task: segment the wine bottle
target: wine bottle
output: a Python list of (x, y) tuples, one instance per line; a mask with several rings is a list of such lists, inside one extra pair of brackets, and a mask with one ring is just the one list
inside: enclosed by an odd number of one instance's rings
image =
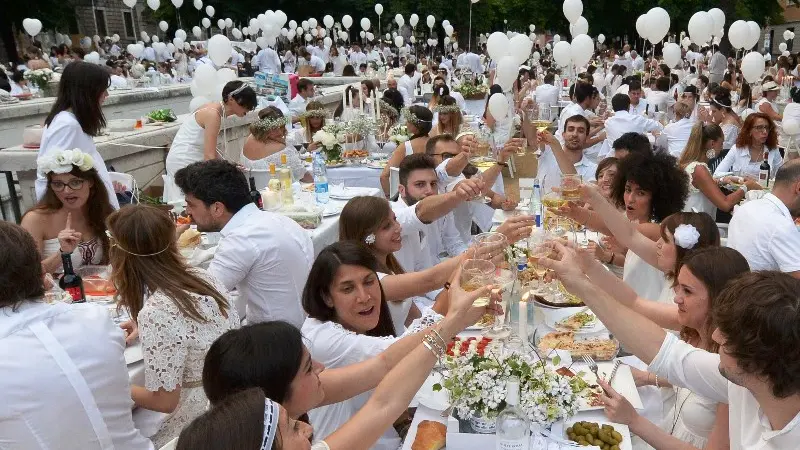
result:
[(496, 423), (496, 450), (528, 450), (530, 445), (530, 422), (526, 414), (518, 407), (520, 391), (520, 380), (516, 377), (511, 377), (507, 383), (507, 392), (505, 401), (506, 405), (505, 409), (498, 415)]
[(74, 271), (72, 264), (71, 253), (61, 252), (62, 263), (64, 271), (63, 275), (59, 281), (59, 287), (70, 295), (72, 298), (73, 303), (86, 303), (86, 298), (82, 278), (77, 274)]
[(771, 175), (771, 167), (768, 161), (769, 152), (764, 152), (764, 158), (762, 162), (759, 167), (759, 184), (765, 188), (769, 188), (769, 182)]
[(249, 179), (249, 184), (250, 190), (249, 194), (251, 199), (256, 205), (259, 209), (263, 209), (263, 203), (260, 192), (256, 189), (254, 177), (250, 176)]

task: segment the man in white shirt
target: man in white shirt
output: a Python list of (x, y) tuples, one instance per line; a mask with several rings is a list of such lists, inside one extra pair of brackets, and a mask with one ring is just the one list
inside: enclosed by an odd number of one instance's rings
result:
[(544, 78), (544, 83), (536, 88), (533, 94), (542, 114), (542, 108), (552, 107), (556, 107), (559, 105), (560, 95), (560, 88), (555, 85), (555, 74), (549, 71)]
[(800, 233), (793, 220), (800, 215), (800, 161), (793, 160), (784, 164), (777, 172), (772, 191), (760, 199), (749, 201), (737, 207), (729, 226), (728, 241), (727, 246), (738, 250), (747, 260), (752, 271), (768, 270), (788, 273), (796, 278), (800, 278)]
[(573, 96), (574, 102), (566, 107), (561, 113), (559, 120), (559, 126), (555, 134), (556, 138), (564, 144), (562, 134), (565, 128), (566, 120), (573, 116), (578, 115), (584, 116), (589, 120), (590, 126), (588, 130), (588, 136), (583, 143), (586, 149), (586, 155), (591, 163), (596, 163), (599, 155), (602, 149), (602, 144), (605, 139), (605, 134), (602, 130), (604, 123), (602, 118), (594, 116), (592, 109), (599, 104), (599, 93), (597, 89), (590, 84), (582, 82), (577, 82), (574, 86)]
[(281, 215), (259, 210), (250, 198), (248, 183), (243, 173), (234, 164), (218, 159), (190, 164), (176, 173), (174, 180), (186, 196), (186, 210), (201, 231), (221, 232), (222, 238), (209, 268), (210, 273), (219, 279), (229, 291), (235, 288), (247, 303), (246, 317), (249, 324), (282, 319), (300, 329), (306, 317), (300, 300), (314, 257), (313, 245), (308, 233), (293, 220)]
[(628, 95), (622, 94), (615, 94), (611, 102), (614, 111), (614, 115), (605, 121), (606, 141), (605, 139), (604, 151), (601, 152), (601, 157), (608, 157), (612, 151), (614, 142), (626, 133), (631, 132), (643, 134), (664, 130), (662, 125), (658, 122), (640, 115), (630, 113), (630, 99)]
[(327, 64), (330, 58), (329, 56), (330, 52), (329, 48), (326, 48), (322, 39), (317, 40), (317, 46), (311, 49), (311, 54), (320, 58), (323, 62)]
[(651, 91), (646, 98), (647, 102), (650, 106), (652, 112), (662, 112), (666, 114), (677, 101), (669, 94), (670, 88), (670, 79), (665, 76), (657, 79), (655, 84), (656, 90)]
[(269, 47), (266, 47), (259, 51), (254, 60), (254, 66), (258, 68), (259, 71), (271, 74), (281, 74), (281, 62), (280, 58), (275, 50)]
[(447, 70), (448, 74), (453, 73), (455, 57), (452, 54), (448, 57), (443, 57), (441, 63), (439, 64), (439, 68), (445, 67)]
[(289, 103), (288, 108), (290, 112), (292, 124), (300, 121), (300, 116), (305, 112), (308, 104), (315, 95), (315, 87), (312, 81), (305, 78), (303, 78), (298, 81), (297, 85), (298, 93)]
[[(785, 274), (773, 272), (748, 272), (734, 279), (715, 297), (713, 341), (720, 346), (717, 355), (684, 342), (655, 323), (617, 301), (590, 281), (605, 266), (593, 264), (582, 271), (583, 257), (575, 256), (575, 251), (557, 243), (560, 261), (550, 259), (542, 260), (540, 264), (554, 270), (567, 289), (585, 302), (623, 346), (648, 365), (648, 370), (662, 379), (714, 402), (728, 404), (728, 438), (731, 449), (752, 450), (781, 450), (795, 448), (800, 440), (800, 379), (797, 375), (800, 360), (796, 350), (800, 344), (796, 327), (800, 320), (800, 281)], [(622, 400), (619, 394), (605, 383), (601, 382), (613, 404)]]
[(630, 45), (625, 44), (620, 54), (614, 62), (614, 64), (626, 67), (626, 72), (630, 73), (632, 66), (632, 62), (630, 50)]
[(638, 54), (634, 49), (630, 54), (631, 54), (632, 64), (631, 69), (634, 71), (643, 71), (644, 69), (644, 59), (640, 56)]
[(300, 53), (300, 58), (298, 58), (298, 67), (305, 65), (310, 66), (313, 74), (322, 74), (325, 70), (325, 64), (322, 59), (310, 53), (305, 49), (301, 48)]
[(146, 46), (142, 55), (142, 59), (148, 61), (155, 62), (157, 61), (155, 49), (150, 45), (147, 46)]
[(723, 80), (724, 73), (727, 68), (727, 59), (721, 52), (718, 45), (709, 62), (709, 81), (712, 83), (721, 83)]
[(370, 45), (368, 44), (366, 47), (366, 58), (368, 63), (374, 62), (378, 63), (381, 62), (381, 56), (379, 52)]
[(124, 357), (125, 341), (122, 329), (109, 320), (107, 309), (90, 303), (74, 304), (44, 302), (45, 290), (39, 252), (35, 242), (25, 229), (8, 222), (0, 222), (0, 248), (3, 254), (0, 275), (0, 393), (0, 433), (3, 449), (22, 449), (100, 450), (111, 449), (153, 450), (153, 444), (135, 428), (132, 416), (131, 384)]
[(594, 181), (597, 165), (588, 160), (584, 154), (585, 145), (590, 127), (589, 120), (580, 114), (575, 114), (565, 120), (563, 135), (564, 144), (563, 149), (559, 140), (548, 133), (541, 133), (547, 145), (538, 160), (537, 178), (541, 180), (542, 192), (551, 192), (551, 187), (560, 187), (562, 174), (579, 174), (584, 182)]
[(404, 75), (398, 81), (398, 90), (403, 94), (405, 107), (409, 107), (414, 104), (414, 101), (416, 97), (416, 89), (418, 81), (422, 76), (416, 71), (416, 66), (411, 63), (405, 65), (404, 71), (405, 71)]
[(348, 59), (349, 63), (355, 68), (357, 68), (362, 64), (367, 64), (367, 57), (361, 50), (359, 46), (354, 44), (351, 49)]
[(628, 95), (630, 99), (630, 104), (631, 104), (629, 112), (632, 114), (643, 115), (648, 112), (648, 101), (642, 98), (643, 93), (641, 83), (638, 81), (631, 81), (629, 84)]

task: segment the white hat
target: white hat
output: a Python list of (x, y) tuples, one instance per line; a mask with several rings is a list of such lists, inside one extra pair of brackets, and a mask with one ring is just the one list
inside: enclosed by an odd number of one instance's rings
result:
[(762, 90), (763, 92), (772, 91), (776, 91), (781, 89), (779, 85), (773, 81), (769, 81), (769, 82), (763, 84), (762, 86)]

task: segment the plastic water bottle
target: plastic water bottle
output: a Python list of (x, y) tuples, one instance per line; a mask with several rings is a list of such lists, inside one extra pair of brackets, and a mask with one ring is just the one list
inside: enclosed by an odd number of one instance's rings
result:
[(536, 228), (542, 228), (543, 224), (543, 207), (540, 182), (538, 178), (534, 178), (533, 187), (530, 202), (530, 211), (531, 215), (535, 216)]
[(329, 187), (327, 179), (327, 172), (325, 162), (322, 156), (319, 152), (314, 152), (313, 161), (313, 173), (315, 189), (316, 201), (319, 204), (327, 204), (329, 200)]

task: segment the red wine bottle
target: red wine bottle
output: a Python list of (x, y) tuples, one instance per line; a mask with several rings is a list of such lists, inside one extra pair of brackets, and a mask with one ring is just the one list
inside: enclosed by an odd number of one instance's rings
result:
[(256, 189), (254, 177), (250, 176), (249, 179), (249, 184), (250, 190), (249, 194), (252, 200), (256, 205), (259, 209), (263, 209), (263, 205), (262, 198), (260, 192)]
[(764, 188), (768, 188), (771, 175), (771, 167), (768, 161), (769, 153), (764, 151), (764, 158), (762, 162), (759, 167), (759, 182)]
[(72, 297), (73, 303), (86, 303), (86, 297), (82, 279), (79, 275), (75, 273), (72, 264), (71, 253), (61, 252), (62, 262), (64, 274), (59, 281), (59, 287), (66, 292)]

